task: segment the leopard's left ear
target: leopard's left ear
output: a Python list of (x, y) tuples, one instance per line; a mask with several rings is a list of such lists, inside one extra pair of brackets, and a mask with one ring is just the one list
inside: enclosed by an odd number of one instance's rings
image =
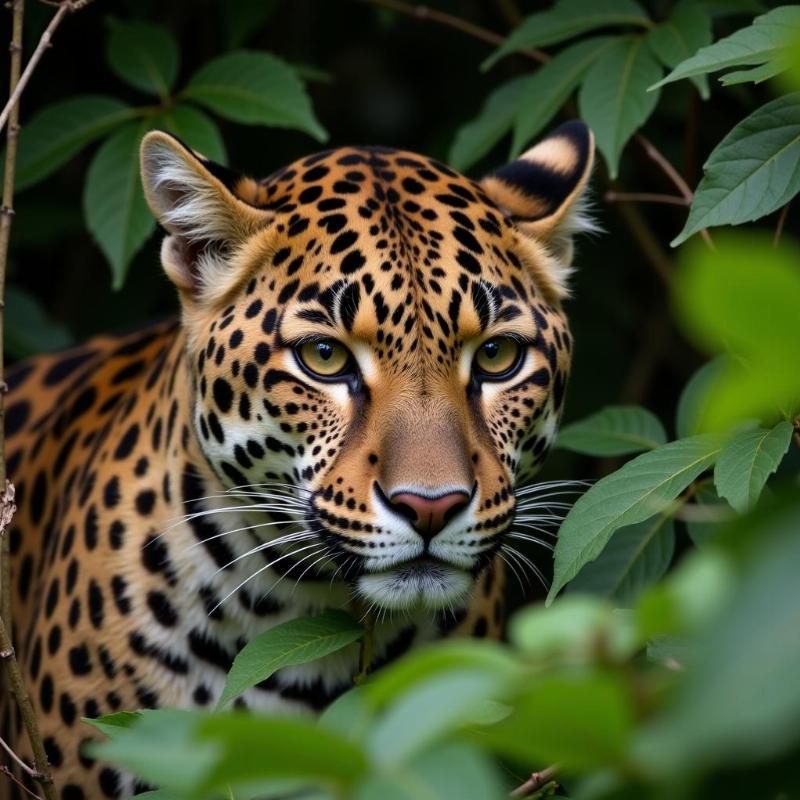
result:
[(577, 233), (597, 229), (585, 212), (585, 196), (594, 158), (594, 138), (590, 129), (582, 122), (576, 120), (562, 124), (546, 138), (515, 160), (487, 175), (480, 183), (491, 198), (515, 223), (522, 232), (542, 244), (556, 262), (547, 266), (557, 296), (566, 294), (565, 280), (571, 263), (573, 250), (572, 237)]

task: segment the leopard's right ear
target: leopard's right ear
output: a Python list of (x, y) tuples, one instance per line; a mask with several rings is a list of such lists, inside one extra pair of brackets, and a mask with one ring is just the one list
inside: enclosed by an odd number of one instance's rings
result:
[(148, 205), (159, 222), (169, 233), (162, 246), (162, 262), (166, 273), (182, 292), (196, 295), (213, 286), (216, 294), (232, 276), (228, 267), (232, 257), (244, 242), (269, 225), (273, 215), (244, 201), (241, 196), (252, 196), (255, 182), (223, 166), (202, 158), (172, 135), (159, 131), (152, 131), (143, 138), (140, 151), (142, 184)]

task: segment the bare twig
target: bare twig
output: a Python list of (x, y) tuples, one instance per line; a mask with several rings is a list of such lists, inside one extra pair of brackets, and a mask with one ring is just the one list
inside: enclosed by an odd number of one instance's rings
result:
[(44, 53), (51, 45), (53, 34), (65, 16), (70, 12), (84, 6), (86, 2), (76, 3), (70, 0), (66, 0), (58, 4), (58, 10), (51, 20), (41, 37), (39, 42), (27, 64), (23, 73), (14, 84), (14, 88), (3, 110), (0, 114), (0, 132), (4, 128), (14, 110), (18, 108), (18, 102), (37, 65)]
[(778, 218), (773, 239), (773, 247), (777, 247), (780, 241), (788, 213), (791, 203), (791, 201), (785, 204), (781, 210)]
[(0, 746), (26, 773), (32, 777), (36, 776), (35, 770), (28, 765), (23, 759), (19, 757), (9, 745), (0, 736)]
[(5, 775), (19, 787), (23, 791), (29, 796), (37, 800), (44, 800), (40, 796), (30, 790), (23, 782), (19, 780), (10, 768), (4, 765), (0, 764), (0, 774)]
[(609, 203), (616, 202), (646, 202), (687, 206), (691, 203), (684, 198), (666, 194), (639, 192), (622, 192), (610, 190), (604, 194), (604, 200)]
[[(640, 143), (648, 157), (656, 163), (682, 195), (687, 205), (691, 205), (694, 198), (694, 194), (686, 182), (669, 161), (652, 142), (641, 133), (635, 135), (636, 140)], [(714, 249), (713, 242), (709, 233), (704, 229), (699, 232), (709, 248)]]
[[(456, 16), (431, 8), (425, 5), (417, 5), (399, 0), (360, 0), (363, 2), (397, 12), (423, 21), (430, 20), (465, 33), (477, 39), (496, 46), (504, 43), (505, 37), (487, 29)], [(549, 55), (540, 50), (529, 49), (518, 52), (541, 63), (549, 60)]]
[(551, 781), (557, 774), (559, 770), (558, 765), (554, 765), (540, 771), (532, 773), (528, 780), (510, 793), (510, 797), (523, 798), (527, 796), (541, 788)]

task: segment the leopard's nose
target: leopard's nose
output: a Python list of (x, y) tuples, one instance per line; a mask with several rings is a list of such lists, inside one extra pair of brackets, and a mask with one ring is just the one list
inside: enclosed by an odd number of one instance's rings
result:
[(416, 530), (427, 542), (445, 527), (448, 521), (467, 506), (469, 501), (469, 494), (465, 492), (452, 492), (438, 496), (430, 497), (410, 492), (403, 492), (393, 495), (390, 499), (390, 504), (395, 511), (408, 519)]

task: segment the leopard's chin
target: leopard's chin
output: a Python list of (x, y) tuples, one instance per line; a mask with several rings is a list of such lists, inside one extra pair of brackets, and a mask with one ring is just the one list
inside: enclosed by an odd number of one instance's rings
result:
[(410, 610), (421, 609), (428, 610), (451, 609), (463, 604), (469, 593), (474, 581), (471, 573), (437, 560), (424, 558), (413, 560), (381, 572), (363, 574), (356, 580), (356, 587), (363, 600), (380, 608), (390, 610)]

